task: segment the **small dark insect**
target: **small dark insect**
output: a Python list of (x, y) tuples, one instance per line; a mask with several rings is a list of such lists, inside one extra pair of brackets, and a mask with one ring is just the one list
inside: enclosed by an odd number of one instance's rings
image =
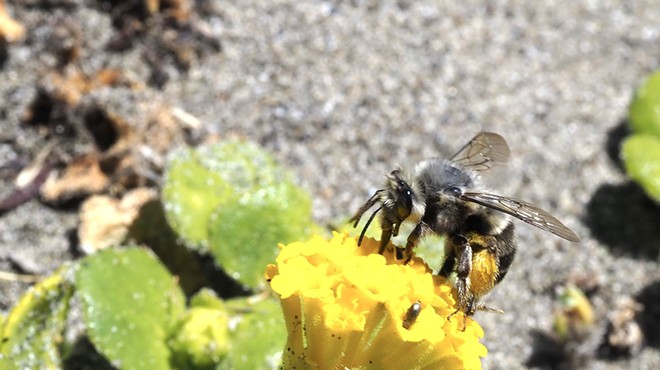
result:
[(406, 312), (403, 318), (403, 324), (402, 324), (405, 329), (410, 329), (410, 328), (415, 322), (421, 312), (422, 308), (421, 303), (420, 301), (417, 301), (411, 305)]
[(487, 307), (478, 301), (504, 278), (514, 258), (517, 246), (514, 234), (514, 225), (511, 216), (572, 242), (580, 241), (576, 234), (547, 212), (527, 202), (486, 192), (481, 175), (493, 173), (496, 168), (508, 161), (510, 151), (504, 139), (498, 134), (483, 131), (477, 135), (448, 160), (433, 158), (424, 161), (416, 166), (411, 176), (406, 176), (400, 168), (390, 173), (383, 189), (378, 190), (356, 213), (351, 220), (356, 227), (363, 214), (373, 206), (378, 205), (367, 221), (359, 237), (360, 244), (368, 227), (378, 213), (382, 230), (379, 251), (383, 253), (392, 236), (397, 236), (401, 225), (406, 222), (415, 225), (408, 237), (406, 245), (402, 253), (407, 263), (412, 257), (412, 252), (422, 237), (431, 234), (445, 236), (445, 260), (438, 274), (447, 277), (456, 276), (454, 285), (457, 293), (457, 311), (449, 317), (461, 311), (465, 317), (472, 315), (478, 310), (500, 311)]

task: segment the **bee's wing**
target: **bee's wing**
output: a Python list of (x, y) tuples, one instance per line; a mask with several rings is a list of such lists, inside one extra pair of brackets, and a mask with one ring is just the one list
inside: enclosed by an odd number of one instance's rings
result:
[(489, 132), (482, 132), (477, 135), (454, 155), (450, 160), (455, 163), (463, 167), (482, 172), (488, 172), (494, 167), (501, 165), (507, 162), (509, 158), (510, 150), (503, 137), (498, 134)]
[(462, 194), (460, 198), (466, 201), (473, 202), (492, 209), (500, 211), (515, 217), (529, 224), (550, 232), (569, 241), (577, 242), (581, 239), (571, 230), (554, 217), (547, 212), (527, 202), (492, 194), (472, 192), (467, 192)]

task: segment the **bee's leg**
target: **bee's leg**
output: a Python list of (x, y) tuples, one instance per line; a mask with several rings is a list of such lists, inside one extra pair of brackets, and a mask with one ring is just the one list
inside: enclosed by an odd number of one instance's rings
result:
[(460, 302), (459, 304), (459, 308), (455, 311), (450, 314), (447, 318), (448, 321), (451, 321), (451, 318), (459, 312), (463, 314), (463, 326), (459, 329), (457, 330), (464, 331), (467, 326), (467, 320), (468, 316), (470, 316), (474, 315), (475, 309), (474, 311), (476, 301), (474, 297), (471, 297), (468, 301), (468, 307), (464, 309), (460, 307)]
[(460, 312), (463, 314), (463, 326), (459, 331), (465, 331), (467, 324), (467, 317), (473, 315), (477, 306), (475, 297), (469, 293), (469, 288), (470, 282), (469, 277), (472, 270), (472, 249), (466, 238), (460, 235), (452, 235), (452, 242), (455, 246), (458, 255), (456, 269), (456, 287), (458, 302), (457, 301), (458, 308), (447, 317), (449, 321), (453, 316)]
[(391, 222), (389, 221), (384, 217), (381, 220), (381, 228), (382, 228), (380, 244), (379, 249), (379, 254), (383, 254), (383, 253), (389, 242), (393, 232), (393, 226)]
[[(401, 222), (399, 222), (395, 224), (392, 234), (394, 237), (398, 236), (400, 227), (401, 226)], [(405, 249), (397, 247), (396, 248), (396, 259), (398, 260), (403, 258), (403, 253), (401, 252)]]
[(429, 229), (428, 225), (424, 222), (420, 221), (415, 227), (409, 235), (407, 239), (406, 247), (404, 253), (406, 259), (404, 263), (407, 264), (412, 257), (412, 251), (417, 245), (421, 236)]
[(440, 275), (448, 278), (454, 270), (456, 262), (456, 253), (454, 248), (450, 244), (449, 246), (445, 245), (444, 251), (445, 255), (445, 259), (443, 264), (438, 273)]
[(400, 228), (402, 222), (400, 221), (396, 223), (393, 230), (392, 235), (396, 237), (397, 236), (398, 236)]
[(462, 309), (457, 309), (447, 317), (447, 320), (450, 321), (452, 317), (459, 313), (459, 312), (463, 314), (463, 320), (462, 327), (458, 330), (462, 331), (465, 331), (467, 323), (467, 317), (471, 315), (470, 314), (461, 310)]
[(493, 308), (485, 305), (486, 304), (480, 303), (476, 303), (478, 304), (474, 305), (473, 312), (480, 311), (484, 311), (496, 313), (500, 314), (504, 314), (504, 311), (500, 309)]
[(474, 304), (474, 299), (469, 292), (469, 278), (472, 268), (472, 249), (468, 241), (464, 236), (458, 235), (452, 235), (452, 242), (455, 246), (457, 255), (458, 256), (456, 270), (457, 276), (456, 285), (458, 300), (458, 309), (468, 315), (475, 313), (471, 309)]

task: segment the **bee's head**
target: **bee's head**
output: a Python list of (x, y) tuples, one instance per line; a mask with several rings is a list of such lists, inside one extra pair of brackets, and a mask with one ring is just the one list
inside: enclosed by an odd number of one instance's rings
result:
[(408, 181), (406, 181), (400, 169), (398, 169), (391, 172), (387, 177), (387, 186), (386, 184), (387, 196), (384, 205), (387, 212), (395, 216), (396, 219), (401, 220), (405, 220), (412, 212), (417, 199), (416, 198), (417, 196)]

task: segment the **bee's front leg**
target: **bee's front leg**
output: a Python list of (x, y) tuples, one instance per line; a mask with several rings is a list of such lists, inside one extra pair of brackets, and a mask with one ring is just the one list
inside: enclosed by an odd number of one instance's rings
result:
[(379, 254), (383, 254), (390, 240), (393, 233), (393, 224), (384, 217), (381, 220), (381, 230), (382, 228), (379, 250)]
[(412, 251), (417, 245), (421, 236), (429, 230), (428, 226), (424, 221), (420, 221), (415, 227), (409, 235), (407, 239), (406, 247), (405, 248), (404, 255), (406, 259), (404, 262), (406, 264), (411, 260), (412, 256)]

